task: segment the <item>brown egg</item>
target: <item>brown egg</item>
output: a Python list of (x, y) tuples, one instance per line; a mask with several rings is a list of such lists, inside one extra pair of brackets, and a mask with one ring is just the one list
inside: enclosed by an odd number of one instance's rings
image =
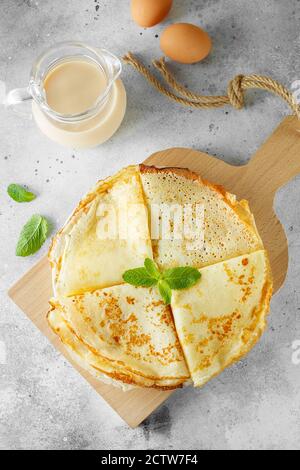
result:
[(159, 23), (166, 17), (170, 10), (172, 6), (173, 0), (131, 0), (131, 12), (133, 20), (139, 25), (145, 27), (150, 27), (155, 25)]
[(186, 23), (179, 23), (171, 25), (165, 29), (161, 36), (160, 43), (161, 48), (164, 54), (173, 60), (178, 62), (191, 64), (202, 60), (210, 53), (212, 46), (211, 40), (208, 34), (203, 30), (197, 26)]

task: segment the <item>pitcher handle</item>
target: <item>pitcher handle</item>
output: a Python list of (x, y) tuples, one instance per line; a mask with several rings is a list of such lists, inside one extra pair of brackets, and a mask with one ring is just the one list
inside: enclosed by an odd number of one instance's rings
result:
[(30, 107), (30, 111), (25, 109), (23, 105), (20, 109), (18, 106), (19, 104), (23, 104), (32, 100), (33, 99), (29, 87), (23, 88), (17, 88), (10, 91), (6, 96), (4, 101), (4, 105), (9, 108), (11, 107), (13, 111), (22, 116), (30, 119), (32, 118), (31, 105)]

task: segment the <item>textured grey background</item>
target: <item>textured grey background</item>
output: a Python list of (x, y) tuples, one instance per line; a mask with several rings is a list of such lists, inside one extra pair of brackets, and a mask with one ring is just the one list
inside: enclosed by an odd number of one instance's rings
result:
[[(124, 165), (141, 161), (152, 152), (173, 146), (185, 146), (207, 151), (238, 165), (246, 161), (288, 112), (286, 105), (277, 98), (260, 92), (248, 94), (247, 109), (239, 112), (231, 109), (200, 111), (185, 109), (170, 102), (152, 89), (131, 69), (125, 66), (123, 76), (128, 93), (128, 109), (123, 126), (110, 142), (94, 150), (77, 151), (67, 150), (49, 141), (39, 133), (34, 124), (0, 108), (0, 294), (0, 363), (0, 408), (0, 448), (67, 449), (169, 448), (190, 449), (300, 448), (300, 367), (292, 364), (292, 342), (300, 338), (299, 316), (300, 312), (300, 248), (299, 243), (300, 221), (300, 176), (280, 190), (276, 199), (276, 210), (286, 229), (290, 251), (289, 273), (284, 288), (273, 298), (270, 320), (270, 327), (260, 343), (245, 359), (199, 390), (187, 389), (177, 392), (137, 430), (130, 430), (57, 352), (6, 296), (7, 288), (47, 251), (48, 242), (35, 257), (25, 259), (15, 258), (14, 251), (20, 228), (32, 213), (42, 213), (53, 221), (55, 228), (59, 227), (84, 192), (98, 179), (114, 172)], [(300, 77), (299, 62), (300, 39), (299, 32), (299, 1), (261, 0), (246, 1), (222, 0), (175, 0), (172, 12), (167, 22), (186, 21), (197, 22), (211, 34), (214, 44), (213, 54), (202, 63), (192, 66), (172, 66), (178, 77), (193, 89), (213, 93), (222, 93), (228, 80), (238, 73), (252, 72), (270, 74), (288, 86)], [(158, 35), (165, 25), (146, 30), (140, 29), (130, 20), (129, 0), (63, 0), (40, 1), (1, 0), (0, 35), (0, 80), (6, 81), (7, 89), (25, 85), (33, 59), (46, 47), (58, 41), (76, 39), (106, 47), (120, 56), (128, 50), (141, 53), (145, 60), (160, 56)], [(18, 205), (6, 196), (6, 187), (11, 181), (28, 185), (40, 195), (32, 204)]]

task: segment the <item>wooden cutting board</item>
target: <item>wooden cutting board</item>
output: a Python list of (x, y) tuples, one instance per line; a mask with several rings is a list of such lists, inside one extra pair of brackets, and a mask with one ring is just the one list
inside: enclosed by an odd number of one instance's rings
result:
[[(227, 190), (237, 195), (239, 199), (246, 198), (250, 203), (251, 209), (255, 216), (257, 226), (270, 255), (275, 287), (275, 292), (283, 284), (286, 275), (288, 264), (288, 252), (286, 236), (282, 227), (273, 210), (273, 202), (276, 190), (300, 172), (300, 122), (294, 117), (290, 116), (284, 120), (274, 133), (259, 150), (246, 166), (238, 167), (231, 166), (216, 158), (197, 151), (181, 148), (175, 148), (156, 153), (144, 162), (150, 165), (184, 167), (198, 173), (212, 182), (223, 185)], [(9, 290), (9, 295), (31, 320), (54, 345), (63, 354), (102, 397), (131, 427), (136, 427), (170, 396), (171, 392), (163, 392), (154, 390), (140, 389), (124, 392), (114, 387), (103, 384), (73, 363), (62, 346), (60, 342), (47, 325), (45, 316), (48, 309), (48, 301), (52, 294), (50, 271), (47, 259), (43, 258)]]

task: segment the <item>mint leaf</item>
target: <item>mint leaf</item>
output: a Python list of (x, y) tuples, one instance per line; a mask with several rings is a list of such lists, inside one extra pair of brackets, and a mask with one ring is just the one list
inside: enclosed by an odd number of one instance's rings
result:
[(146, 258), (144, 264), (144, 266), (149, 275), (154, 278), (158, 280), (160, 279), (161, 275), (156, 264), (152, 259), (148, 258)]
[(172, 269), (167, 270), (163, 273), (162, 278), (167, 282), (171, 289), (177, 290), (191, 287), (197, 283), (201, 276), (200, 272), (196, 268), (190, 267), (177, 267)]
[(10, 184), (7, 189), (7, 192), (10, 197), (17, 202), (29, 202), (36, 198), (36, 195), (33, 193), (28, 191), (23, 187), (17, 184)]
[(158, 281), (158, 287), (160, 294), (163, 299), (165, 304), (168, 305), (171, 303), (172, 292), (170, 287), (168, 283), (162, 279)]
[(33, 215), (29, 221), (25, 224), (20, 234), (16, 249), (16, 255), (24, 257), (33, 254), (38, 251), (46, 239), (49, 231), (49, 224), (46, 218), (42, 216), (38, 215)]
[(137, 287), (139, 286), (144, 287), (149, 287), (154, 285), (158, 282), (157, 281), (154, 277), (150, 276), (145, 267), (141, 267), (143, 268), (139, 268), (128, 270), (122, 276), (124, 281), (128, 283)]

